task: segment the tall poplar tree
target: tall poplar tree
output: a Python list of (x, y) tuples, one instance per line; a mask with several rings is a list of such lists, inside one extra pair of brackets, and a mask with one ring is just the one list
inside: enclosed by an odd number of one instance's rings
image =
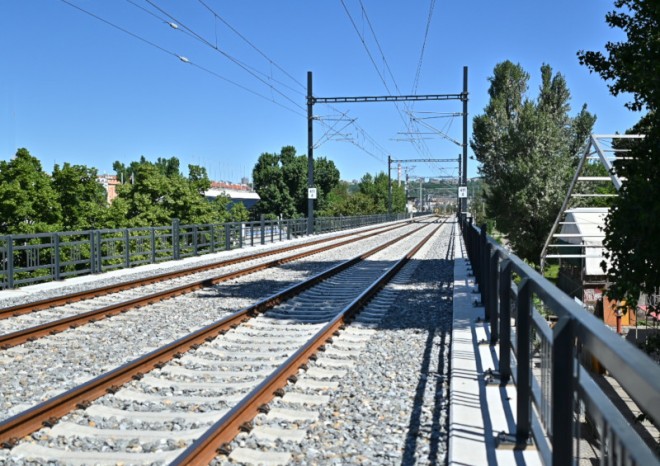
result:
[(577, 163), (577, 156), (585, 145), (596, 118), (588, 112), (585, 104), (575, 118), (570, 116), (570, 92), (562, 74), (554, 74), (549, 64), (541, 66), (541, 84), (538, 97), (534, 100), (527, 97), (529, 75), (520, 65), (505, 61), (495, 66), (489, 89), (490, 100), (483, 113), (474, 118), (471, 146), (476, 157), (481, 163), (480, 170), (488, 189), (485, 193), (487, 216), (494, 219), (499, 230), (504, 233), (517, 254), (530, 262), (537, 263), (543, 244), (558, 213)]

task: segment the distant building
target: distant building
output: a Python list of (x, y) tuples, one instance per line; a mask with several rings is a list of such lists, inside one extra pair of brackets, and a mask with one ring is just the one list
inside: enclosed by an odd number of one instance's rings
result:
[(116, 188), (120, 183), (116, 175), (102, 175), (97, 177), (97, 181), (105, 188), (106, 192), (106, 197), (108, 204), (111, 204), (112, 202), (117, 196)]
[(214, 199), (219, 196), (224, 195), (228, 196), (231, 200), (231, 204), (239, 202), (243, 203), (245, 207), (249, 209), (255, 205), (260, 199), (259, 195), (251, 189), (248, 185), (243, 183), (239, 184), (235, 183), (213, 181), (209, 190), (204, 193), (205, 197), (210, 200)]

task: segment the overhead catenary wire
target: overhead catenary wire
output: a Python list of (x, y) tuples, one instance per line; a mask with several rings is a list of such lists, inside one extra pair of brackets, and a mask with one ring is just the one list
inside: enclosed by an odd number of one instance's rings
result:
[(299, 85), (301, 89), (305, 89), (305, 86), (298, 80), (289, 73), (282, 67), (276, 62), (267, 55), (242, 34), (237, 30), (230, 24), (203, 0), (198, 0), (207, 10), (213, 14), (215, 18), (219, 20), (229, 28), (233, 32), (237, 35), (251, 47), (261, 55), (274, 66), (292, 80)]
[[(60, 0), (65, 4), (101, 22), (159, 50), (178, 59), (184, 63), (188, 64), (215, 77), (267, 101), (275, 104), (286, 110), (303, 118), (307, 118), (306, 114), (290, 107), (248, 87), (224, 76), (198, 63), (183, 55), (174, 52), (166, 48), (100, 16), (68, 0)], [(130, 3), (172, 28), (184, 32), (216, 50), (216, 47), (201, 36), (188, 28), (152, 2), (145, 0), (167, 16), (169, 20), (158, 15), (154, 12), (140, 6), (129, 0)], [(353, 125), (361, 136), (370, 142), (383, 153), (387, 153), (381, 145), (353, 120), (349, 124)], [(382, 162), (383, 158), (376, 155), (358, 142), (349, 141), (354, 145), (368, 155)], [(284, 95), (290, 101), (300, 110), (305, 110), (301, 105)], [(268, 83), (264, 83), (276, 92), (283, 94)], [(275, 67), (275, 61), (269, 60)], [(246, 68), (250, 65), (243, 64)], [(327, 126), (324, 122), (320, 123)]]
[[(393, 94), (378, 66), (369, 48), (363, 35), (360, 31), (344, 0), (340, 0), (343, 7), (369, 58), (385, 88), (389, 95)], [(389, 70), (389, 66), (387, 63), (374, 30), (363, 3), (360, 1), (362, 12), (369, 26), (376, 43), (386, 64), (386, 66)], [(417, 140), (413, 141), (413, 145), (420, 154), (425, 153), (425, 155), (430, 156), (430, 151), (423, 141)], [(400, 118), (407, 129), (411, 129), (412, 123), (405, 118), (398, 104), (394, 103)], [(392, 76), (396, 91), (400, 93), (393, 75)], [(407, 108), (406, 104), (403, 106)]]
[[(170, 21), (170, 19), (158, 15), (152, 11), (138, 4), (133, 0), (125, 0), (129, 3), (139, 9), (152, 16), (161, 22), (168, 25), (173, 29), (178, 30), (185, 34), (189, 35), (191, 37), (208, 45), (210, 44), (207, 40), (187, 28), (180, 29), (178, 23)], [(300, 95), (305, 95), (302, 91), (295, 89), (287, 84), (282, 82), (255, 68), (237, 59), (235, 59), (255, 73), (260, 74), (270, 80)], [(153, 3), (147, 0), (144, 0), (164, 14), (167, 14), (160, 8)], [(217, 37), (216, 40), (216, 45), (212, 47), (217, 48)]]
[[(219, 20), (235, 34), (252, 48), (271, 64), (298, 85), (302, 89), (306, 89), (305, 85), (293, 76), (274, 60), (233, 26), (204, 0), (197, 1), (206, 8), (214, 17), (214, 19)], [(380, 145), (357, 123), (356, 119), (352, 119), (349, 124), (355, 127), (358, 132), (362, 133), (364, 137), (369, 139), (384, 155), (388, 152)], [(383, 159), (368, 151), (358, 143), (354, 143), (357, 147), (378, 160), (382, 161)], [(317, 120), (328, 129), (327, 134), (331, 131), (330, 127), (325, 124), (322, 120)], [(335, 107), (329, 106), (335, 111), (340, 114), (346, 114)], [(283, 83), (273, 80), (284, 86), (288, 87)]]
[[(75, 4), (68, 0), (59, 0), (67, 5), (126, 34), (163, 52), (174, 57), (187, 64), (189, 64), (220, 79), (279, 106), (289, 111), (301, 116), (305, 116), (305, 114), (284, 105), (264, 95), (219, 74), (211, 70), (191, 61), (188, 57), (178, 54), (159, 45), (129, 30), (110, 21)], [(301, 109), (304, 107), (298, 105)]]
[(293, 99), (262, 78), (247, 65), (215, 45), (193, 30), (169, 13), (160, 7), (151, 0), (144, 0), (148, 3), (170, 18), (187, 31), (196, 39), (222, 55), (243, 69), (258, 80), (267, 86), (272, 90), (284, 98), (303, 111), (305, 111), (305, 108)]
[(414, 81), (412, 91), (414, 95), (417, 91), (417, 89), (421, 73), (422, 65), (429, 33), (432, 17), (436, 0), (430, 0), (429, 12), (428, 14), (424, 37), (421, 50)]

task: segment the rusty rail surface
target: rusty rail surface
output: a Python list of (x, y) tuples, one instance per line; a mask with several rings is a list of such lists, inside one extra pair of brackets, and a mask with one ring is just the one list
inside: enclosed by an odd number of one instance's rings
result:
[(0, 444), (6, 448), (12, 447), (20, 438), (29, 435), (43, 427), (52, 425), (65, 415), (78, 408), (85, 408), (94, 400), (106, 394), (116, 391), (124, 384), (135, 378), (140, 378), (146, 373), (163, 365), (186, 352), (212, 340), (263, 312), (329, 278), (424, 228), (426, 224), (416, 229), (349, 260), (341, 263), (250, 306), (136, 359), (57, 396), (43, 402), (0, 423)]

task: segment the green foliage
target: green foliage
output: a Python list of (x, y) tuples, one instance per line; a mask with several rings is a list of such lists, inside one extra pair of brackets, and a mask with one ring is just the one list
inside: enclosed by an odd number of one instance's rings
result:
[(55, 165), (52, 176), (52, 184), (62, 211), (62, 226), (64, 230), (83, 230), (104, 227), (108, 209), (105, 189), (97, 180), (97, 170), (81, 165), (71, 165), (65, 162), (62, 167)]
[(660, 42), (659, 38), (660, 22), (660, 9), (656, 1), (632, 0), (615, 0), (614, 5), (618, 10), (607, 13), (606, 21), (610, 27), (621, 29), (627, 35), (627, 41), (608, 42), (604, 45), (608, 56), (598, 51), (578, 51), (579, 62), (599, 74), (605, 81), (613, 81), (608, 85), (612, 94), (616, 96), (620, 93), (631, 93), (634, 100), (625, 105), (632, 110), (638, 111), (646, 108), (652, 112), (657, 112), (660, 101), (660, 62), (657, 58), (660, 54)]
[[(363, 176), (357, 186), (357, 190), (353, 189), (352, 185), (346, 182), (342, 182), (333, 189), (328, 197), (327, 207), (318, 215), (329, 216), (352, 216), (388, 213), (388, 177), (384, 172), (380, 172), (375, 177), (368, 173)], [(406, 200), (404, 187), (392, 182), (392, 213), (404, 212)]]
[(577, 155), (583, 148), (595, 120), (584, 106), (574, 119), (568, 115), (570, 94), (563, 76), (558, 73), (553, 75), (551, 67), (547, 64), (541, 67), (542, 83), (536, 101), (526, 98), (529, 76), (519, 65), (506, 61), (496, 65), (489, 90), (490, 100), (483, 114), (474, 117), (471, 147), (481, 164), (480, 171), (488, 188), (484, 193), (487, 217), (495, 220), (499, 230), (506, 234), (509, 242), (518, 255), (531, 262), (537, 262), (545, 239), (560, 208), (577, 163)]
[[(262, 199), (254, 208), (256, 215), (263, 214), (272, 218), (293, 218), (307, 215), (307, 170), (308, 162), (306, 156), (297, 156), (294, 146), (284, 146), (279, 154), (262, 153), (253, 170), (253, 178), (254, 188)], [(331, 191), (339, 182), (339, 172), (332, 161), (319, 157), (314, 160), (314, 185), (317, 190), (317, 199), (315, 203), (315, 209), (322, 210), (328, 205), (328, 196)]]
[(229, 212), (229, 216), (227, 221), (232, 222), (245, 222), (249, 220), (250, 215), (248, 210), (243, 203), (238, 202), (238, 203), (233, 204)]
[(630, 109), (637, 111), (646, 109), (649, 113), (629, 132), (646, 135), (645, 140), (626, 143), (631, 160), (615, 162), (615, 169), (618, 175), (626, 179), (606, 219), (604, 244), (609, 252), (611, 267), (608, 271), (608, 277), (613, 283), (608, 292), (614, 299), (627, 299), (630, 304), (635, 304), (640, 292), (654, 294), (660, 287), (660, 250), (657, 246), (657, 240), (660, 236), (660, 156), (660, 60), (655, 59), (660, 55), (660, 10), (656, 2), (636, 0), (617, 0), (614, 4), (617, 9), (607, 14), (606, 21), (611, 27), (620, 29), (628, 36), (626, 41), (605, 43), (606, 55), (601, 52), (578, 52), (579, 61), (606, 80), (613, 96), (622, 92), (632, 94), (634, 100), (625, 105)]
[(44, 172), (38, 159), (30, 155), (27, 149), (21, 147), (10, 161), (0, 161), (0, 233), (7, 234), (32, 233), (55, 231), (61, 228), (62, 212), (49, 176)]
[[(205, 169), (194, 165), (189, 165), (190, 175), (186, 178), (178, 171), (179, 163), (177, 158), (164, 159), (160, 158), (156, 163), (151, 163), (142, 157), (140, 161), (131, 163), (130, 168), (130, 183), (125, 183), (118, 187), (118, 197), (113, 203), (110, 209), (110, 216), (114, 227), (133, 227), (171, 224), (173, 218), (178, 218), (182, 224), (222, 222), (217, 210), (202, 195), (204, 188), (210, 185)], [(128, 171), (121, 163), (115, 162), (114, 166), (119, 175)]]

